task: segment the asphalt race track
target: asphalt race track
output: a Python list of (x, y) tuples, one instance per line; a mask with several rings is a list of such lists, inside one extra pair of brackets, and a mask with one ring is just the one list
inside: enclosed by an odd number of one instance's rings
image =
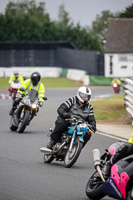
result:
[[(93, 135), (91, 139), (82, 151), (80, 157), (72, 168), (68, 169), (64, 167), (63, 162), (58, 162), (54, 161), (50, 164), (43, 164), (43, 154), (39, 151), (40, 147), (45, 146), (49, 142), (49, 138), (47, 136), (50, 127), (54, 127), (54, 123), (57, 115), (56, 111), (58, 106), (65, 100), (70, 97), (76, 95), (76, 88), (71, 89), (46, 89), (46, 95), (48, 99), (44, 104), (43, 108), (40, 109), (38, 116), (34, 118), (30, 125), (28, 126), (23, 134), (19, 134), (18, 132), (11, 132), (9, 129), (10, 117), (8, 114), (11, 107), (11, 100), (0, 100), (0, 200), (71, 200), (87, 200), (85, 192), (85, 187), (89, 177), (92, 175), (93, 171), (92, 149), (96, 148), (100, 148), (101, 153), (112, 143), (117, 140), (96, 134)], [(113, 94), (113, 89), (110, 87), (92, 87), (93, 98), (98, 95), (105, 94)], [(107, 197), (106, 199), (112, 199)]]

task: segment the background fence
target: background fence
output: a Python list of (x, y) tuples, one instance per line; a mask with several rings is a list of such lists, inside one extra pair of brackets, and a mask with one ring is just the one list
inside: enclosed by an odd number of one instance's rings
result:
[[(123, 88), (125, 95), (125, 103), (127, 112), (132, 116), (132, 120), (133, 118), (133, 80), (132, 79), (128, 79), (128, 78), (124, 80), (123, 83)], [(133, 119), (132, 121), (132, 126), (133, 124)]]
[(88, 74), (89, 75), (104, 75), (104, 55), (101, 55), (99, 52), (95, 51), (85, 51), (76, 49), (76, 48), (72, 43), (66, 42), (57, 42), (55, 43), (0, 43), (0, 67), (57, 67), (74, 69), (78, 69), (85, 70)]

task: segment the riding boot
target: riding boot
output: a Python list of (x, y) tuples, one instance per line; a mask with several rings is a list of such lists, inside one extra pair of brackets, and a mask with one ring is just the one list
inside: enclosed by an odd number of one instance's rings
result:
[(57, 142), (52, 139), (51, 139), (49, 143), (47, 144), (47, 148), (52, 149), (52, 148)]

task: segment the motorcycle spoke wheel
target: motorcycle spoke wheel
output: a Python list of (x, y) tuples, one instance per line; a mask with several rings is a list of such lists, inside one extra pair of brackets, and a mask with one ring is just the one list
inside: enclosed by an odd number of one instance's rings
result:
[(68, 152), (70, 151), (68, 150), (65, 156), (64, 163), (65, 167), (69, 168), (75, 163), (79, 156), (83, 146), (83, 143), (79, 142), (80, 141), (75, 141), (72, 148), (72, 152)]
[(44, 163), (50, 163), (54, 160), (54, 156), (48, 154), (44, 154)]

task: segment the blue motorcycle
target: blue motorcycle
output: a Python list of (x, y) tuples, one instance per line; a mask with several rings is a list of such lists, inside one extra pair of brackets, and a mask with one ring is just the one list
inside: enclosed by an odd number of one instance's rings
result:
[[(64, 166), (67, 168), (69, 168), (74, 165), (74, 164), (77, 160), (80, 154), (83, 147), (84, 139), (84, 135), (87, 134), (92, 134), (93, 132), (93, 131), (90, 125), (80, 120), (78, 120), (75, 118), (71, 119), (66, 119), (71, 122), (70, 128), (69, 126), (68, 129), (65, 133), (63, 133), (60, 141), (54, 145), (53, 149), (52, 150), (45, 147), (40, 148), (40, 150), (43, 154), (44, 152), (44, 163), (51, 163), (55, 158), (56, 160), (57, 161), (64, 161)], [(51, 131), (52, 133), (52, 130)]]

